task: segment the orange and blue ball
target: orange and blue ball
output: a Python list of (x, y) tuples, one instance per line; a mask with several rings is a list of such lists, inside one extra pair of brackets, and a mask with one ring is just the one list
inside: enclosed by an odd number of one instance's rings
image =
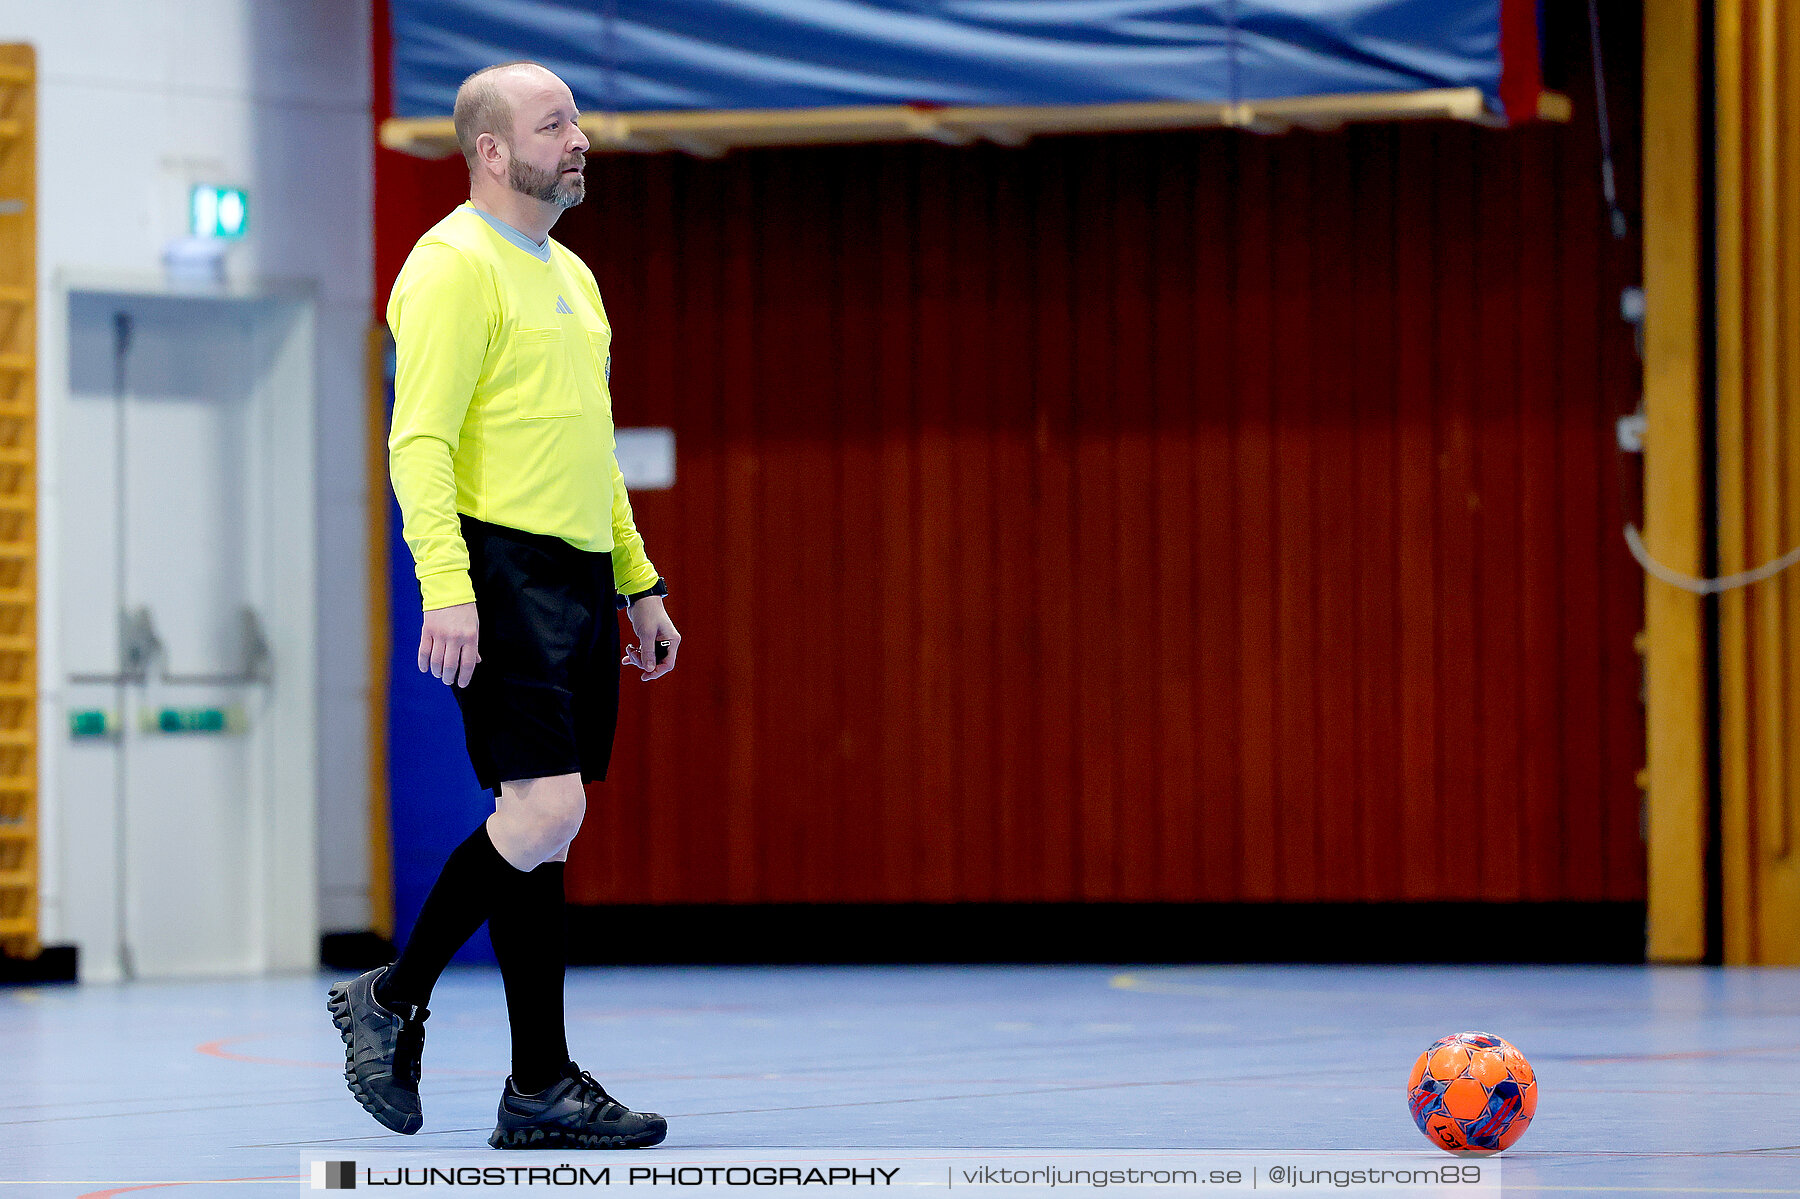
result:
[(1464, 1032), (1436, 1040), (1418, 1059), (1409, 1078), (1409, 1105), (1415, 1123), (1428, 1139), (1448, 1152), (1482, 1155), (1498, 1152), (1516, 1143), (1529, 1126), (1537, 1110), (1538, 1086), (1534, 1071), (1522, 1054), (1506, 1040), (1488, 1033)]

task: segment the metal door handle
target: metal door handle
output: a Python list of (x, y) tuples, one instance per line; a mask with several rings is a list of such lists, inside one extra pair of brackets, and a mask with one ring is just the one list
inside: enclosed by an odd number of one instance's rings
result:
[(121, 665), (118, 672), (109, 674), (71, 674), (68, 679), (75, 683), (124, 684), (144, 685), (149, 682), (151, 663), (161, 666), (156, 679), (167, 684), (232, 685), (267, 684), (272, 682), (272, 656), (269, 645), (254, 610), (248, 607), (241, 609), (240, 628), (243, 668), (235, 673), (179, 673), (169, 670), (164, 646), (156, 630), (150, 610), (146, 606), (121, 613)]

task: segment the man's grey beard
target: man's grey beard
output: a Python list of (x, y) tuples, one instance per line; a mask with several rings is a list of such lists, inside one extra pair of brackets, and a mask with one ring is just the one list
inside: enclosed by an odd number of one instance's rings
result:
[(561, 171), (542, 170), (513, 157), (508, 164), (509, 183), (513, 189), (540, 201), (568, 209), (580, 204), (585, 196), (585, 178), (579, 174), (564, 180)]

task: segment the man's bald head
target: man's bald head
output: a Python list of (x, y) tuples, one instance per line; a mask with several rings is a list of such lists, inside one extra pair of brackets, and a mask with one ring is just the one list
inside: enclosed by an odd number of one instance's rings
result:
[(487, 67), (468, 76), (459, 87), (453, 109), (453, 122), (460, 151), (471, 171), (476, 169), (478, 161), (476, 142), (482, 133), (489, 133), (510, 146), (513, 136), (514, 99), (525, 87), (538, 86), (557, 77), (542, 65), (526, 60), (519, 60)]
[(497, 213), (503, 209), (519, 216), (512, 198), (514, 193), (562, 210), (580, 203), (585, 196), (584, 165), (590, 143), (579, 126), (579, 114), (571, 90), (556, 74), (536, 63), (511, 61), (469, 75), (458, 90), (453, 118), (460, 148), (470, 172), (471, 199)]

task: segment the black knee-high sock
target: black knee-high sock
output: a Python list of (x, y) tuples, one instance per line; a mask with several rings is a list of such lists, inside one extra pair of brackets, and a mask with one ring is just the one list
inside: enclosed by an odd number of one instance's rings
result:
[(426, 899), (412, 933), (394, 965), (382, 976), (376, 988), (376, 999), (386, 1006), (393, 1002), (426, 1005), (436, 981), (452, 957), (488, 917), (495, 898), (513, 889), (526, 875), (507, 862), (494, 847), (483, 822), (450, 855)]
[(520, 876), (497, 897), (489, 916), (489, 931), (503, 977), (513, 1044), (513, 1084), (519, 1092), (531, 1095), (558, 1081), (569, 1058), (566, 1044), (563, 991), (566, 960), (566, 914), (564, 902), (564, 862), (549, 861)]

